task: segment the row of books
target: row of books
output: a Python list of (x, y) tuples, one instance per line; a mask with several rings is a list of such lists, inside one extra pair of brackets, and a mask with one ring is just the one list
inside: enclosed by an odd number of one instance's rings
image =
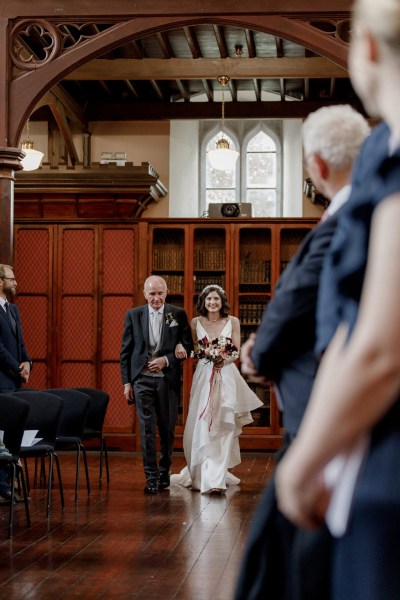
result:
[(163, 247), (153, 247), (153, 270), (184, 270), (184, 253), (183, 248)]
[(251, 303), (253, 304), (245, 303), (241, 303), (239, 306), (239, 318), (242, 325), (258, 325), (261, 321), (265, 306), (265, 303)]
[(271, 280), (271, 260), (252, 260), (246, 259), (240, 261), (240, 283), (264, 283), (269, 284)]
[(200, 293), (206, 286), (214, 284), (218, 285), (224, 289), (225, 289), (225, 275), (213, 275), (212, 277), (208, 276), (197, 275), (195, 276), (194, 289), (195, 293)]
[(195, 250), (194, 257), (194, 269), (205, 269), (224, 270), (226, 260), (225, 249), (219, 248), (203, 248), (200, 250)]
[(177, 294), (184, 293), (184, 275), (179, 275), (163, 274), (163, 278), (164, 278), (167, 284), (169, 293), (172, 294)]

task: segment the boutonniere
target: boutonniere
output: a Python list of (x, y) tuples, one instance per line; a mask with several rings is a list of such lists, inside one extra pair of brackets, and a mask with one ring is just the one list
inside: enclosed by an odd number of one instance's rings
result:
[(167, 325), (171, 327), (178, 326), (178, 323), (171, 312), (170, 312), (165, 315), (165, 321)]

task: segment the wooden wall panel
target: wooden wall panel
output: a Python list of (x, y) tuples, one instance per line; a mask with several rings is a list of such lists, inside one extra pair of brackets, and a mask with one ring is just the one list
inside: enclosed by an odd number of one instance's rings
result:
[(107, 428), (113, 431), (133, 432), (135, 428), (135, 414), (133, 408), (128, 406), (123, 395), (123, 389), (121, 380), (119, 362), (124, 319), (127, 310), (133, 307), (136, 288), (136, 228), (103, 227), (101, 241), (101, 273), (100, 277), (101, 301), (101, 354), (99, 368), (102, 389), (106, 390), (110, 395), (110, 401), (105, 424)]
[(14, 268), (17, 281), (17, 302), (21, 315), (24, 339), (28, 351), (34, 363), (34, 367), (29, 382), (29, 386), (37, 388), (44, 388), (51, 385), (52, 360), (51, 343), (52, 332), (53, 288), (53, 226), (36, 226), (25, 228), (16, 227), (15, 236)]
[(60, 293), (56, 295), (55, 301), (57, 306), (57, 331), (55, 343), (57, 349), (58, 377), (63, 387), (86, 386), (86, 385), (97, 386), (96, 371), (98, 351), (97, 302), (98, 269), (97, 242), (97, 226), (87, 227), (60, 227), (58, 231), (60, 254), (56, 276)]

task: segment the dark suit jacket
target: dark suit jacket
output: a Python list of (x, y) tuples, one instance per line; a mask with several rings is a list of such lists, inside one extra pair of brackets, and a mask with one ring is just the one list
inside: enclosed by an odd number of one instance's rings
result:
[(342, 299), (338, 289), (340, 274), (336, 268), (334, 253), (336, 247), (341, 247), (344, 234), (343, 225), (346, 221), (346, 215), (359, 205), (364, 203), (371, 193), (371, 178), (384, 158), (388, 155), (389, 149), (388, 145), (389, 141), (390, 131), (386, 123), (382, 123), (371, 132), (363, 144), (360, 153), (353, 170), (352, 181), (352, 189), (344, 211), (340, 211), (340, 217), (337, 228), (333, 237), (331, 247), (324, 260), (321, 276), (317, 302), (316, 345), (316, 353), (319, 357), (325, 350), (330, 342), (339, 324), (343, 320), (342, 309)]
[(21, 323), (19, 311), (16, 305), (9, 303), (9, 310), (16, 324), (16, 332), (14, 333), (12, 326), (3, 308), (0, 308), (0, 392), (15, 391), (20, 388), (22, 382), (19, 372), (19, 367), (22, 362), (30, 361), (23, 339)]
[[(133, 383), (145, 366), (148, 359), (149, 333), (149, 308), (147, 304), (128, 311), (125, 318), (120, 361), (122, 379), (123, 383)], [(186, 312), (181, 308), (165, 303), (164, 308), (164, 315), (160, 346), (157, 352), (157, 356), (166, 356), (170, 365), (163, 369), (163, 373), (173, 388), (178, 392), (180, 388), (181, 376), (181, 360), (176, 359), (174, 352), (177, 343), (181, 342), (189, 355), (194, 346)], [(178, 325), (172, 326), (166, 322), (166, 316), (170, 312)]]
[(297, 433), (311, 390), (318, 364), (314, 356), (316, 307), (319, 279), (324, 257), (329, 247), (336, 225), (338, 216), (342, 209), (315, 227), (308, 235), (280, 278), (277, 285), (273, 298), (265, 310), (262, 321), (258, 329), (256, 341), (251, 356), (258, 372), (276, 383), (284, 404), (284, 427), (290, 435)]

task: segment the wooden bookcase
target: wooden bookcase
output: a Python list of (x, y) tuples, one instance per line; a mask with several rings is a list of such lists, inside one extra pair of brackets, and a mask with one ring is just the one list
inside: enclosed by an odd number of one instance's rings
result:
[[(143, 284), (149, 273), (161, 274), (168, 282), (170, 303), (184, 307), (190, 320), (195, 315), (198, 294), (208, 283), (216, 283), (225, 288), (231, 307), (230, 313), (240, 318), (242, 342), (257, 328), (265, 307), (272, 297), (277, 279), (316, 220), (290, 219), (141, 219), (129, 220), (77, 218), (55, 214), (42, 218), (31, 214), (15, 218), (15, 240), (14, 264), (18, 281), (18, 302), (23, 320), (25, 341), (35, 363), (30, 385), (37, 388), (86, 386), (101, 387), (110, 393), (110, 401), (105, 428), (112, 448), (125, 450), (140, 450), (138, 430), (134, 409), (127, 406), (123, 397), (119, 369), (119, 356), (124, 315), (129, 308), (144, 303)], [(282, 434), (280, 416), (272, 390), (251, 384), (264, 406), (253, 413), (254, 423), (246, 427), (241, 438), (241, 448), (258, 450), (279, 448)], [(184, 362), (181, 400), (176, 435), (176, 448), (181, 448), (195, 362), (190, 359)]]
[[(170, 291), (168, 301), (186, 308), (189, 319), (197, 315), (196, 308), (198, 293), (208, 284), (215, 283), (225, 288), (231, 307), (231, 314), (238, 316), (241, 323), (241, 342), (245, 341), (253, 331), (257, 330), (266, 305), (271, 299), (276, 281), (304, 238), (316, 222), (299, 219), (213, 219), (185, 222), (149, 222), (148, 249), (148, 272), (161, 275), (167, 280)], [(281, 419), (272, 388), (249, 384), (263, 403), (263, 407), (253, 413), (254, 422), (245, 428), (241, 440), (241, 448), (246, 449), (272, 449), (280, 447), (282, 436)], [(177, 447), (181, 446), (185, 420), (188, 413), (191, 383), (195, 365), (194, 360), (187, 360), (184, 366), (181, 402), (176, 433)]]

